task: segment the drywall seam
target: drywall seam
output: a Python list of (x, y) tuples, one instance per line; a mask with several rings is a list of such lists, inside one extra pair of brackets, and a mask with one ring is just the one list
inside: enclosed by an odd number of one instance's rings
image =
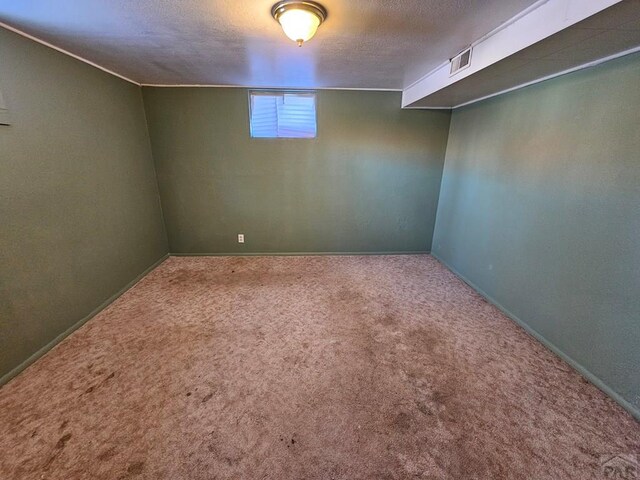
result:
[(431, 253), (428, 251), (386, 251), (378, 252), (365, 251), (361, 252), (255, 252), (209, 253), (170, 253), (170, 256), (181, 257), (217, 256), (350, 256), (373, 255), (426, 255)]
[(0, 26), (6, 29), (38, 43), (53, 49), (66, 55), (103, 71), (119, 78), (135, 85), (140, 86), (139, 83), (118, 73), (93, 62), (54, 45), (48, 42), (33, 36), (23, 31), (9, 25), (3, 22), (0, 22)]
[(87, 315), (70, 327), (56, 337), (29, 357), (0, 378), (0, 388), (32, 364), (42, 357), (75, 331), (106, 308), (127, 291), (134, 286), (148, 274), (166, 260), (170, 254), (165, 254), (142, 272), (126, 285), (106, 300)]
[(640, 410), (629, 402), (585, 367), (568, 355), (562, 350), (535, 330), (521, 319), (512, 313), (505, 307), (471, 281), (465, 276), (435, 253), (430, 254), (448, 268), (453, 273), (518, 325), (524, 329), (527, 333), (559, 357), (586, 379), (625, 409), (636, 419), (640, 422)]

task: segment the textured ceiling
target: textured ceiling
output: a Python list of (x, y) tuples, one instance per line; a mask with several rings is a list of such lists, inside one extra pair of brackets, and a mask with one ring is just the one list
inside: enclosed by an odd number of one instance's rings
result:
[(0, 0), (0, 21), (143, 84), (191, 84), (283, 87), (402, 89), (433, 69), (468, 45), (535, 2), (526, 0), (322, 0), (330, 13), (314, 39), (300, 49), (286, 38), (278, 25), (269, 15), (273, 0)]

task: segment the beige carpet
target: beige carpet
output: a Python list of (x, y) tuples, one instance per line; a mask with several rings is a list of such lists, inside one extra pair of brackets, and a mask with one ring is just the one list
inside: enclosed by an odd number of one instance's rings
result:
[(318, 479), (601, 479), (602, 454), (640, 454), (640, 424), (429, 256), (348, 256), (336, 257), (170, 258), (122, 297), (0, 391), (0, 478), (5, 479)]

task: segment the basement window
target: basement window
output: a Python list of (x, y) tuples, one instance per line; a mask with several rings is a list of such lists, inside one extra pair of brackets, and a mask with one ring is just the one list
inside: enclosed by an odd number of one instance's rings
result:
[(315, 138), (317, 134), (316, 107), (316, 94), (312, 92), (284, 92), (250, 91), (250, 130), (252, 138)]

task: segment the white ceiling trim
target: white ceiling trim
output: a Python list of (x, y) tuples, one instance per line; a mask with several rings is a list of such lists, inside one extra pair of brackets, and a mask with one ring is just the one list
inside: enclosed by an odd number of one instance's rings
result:
[(434, 106), (433, 106), (410, 106), (406, 107), (400, 107), (404, 110), (452, 110), (457, 107)]
[(405, 108), (429, 95), (465, 78), (533, 44), (617, 3), (622, 0), (540, 0), (492, 32), (473, 43), (473, 58), (471, 66), (453, 77), (449, 76), (449, 60), (441, 65), (404, 90), (402, 104)]
[(467, 102), (451, 107), (454, 109), (460, 108), (469, 105), (497, 96), (504, 94), (542, 82), (581, 70), (593, 67), (612, 60), (635, 53), (640, 52), (640, 46), (621, 52), (599, 59), (547, 76), (492, 94)]
[[(462, 50), (463, 51), (467, 48), (474, 47), (489, 38), (497, 34), (542, 5), (548, 2), (550, 0), (538, 0), (538, 1), (494, 29), (481, 37)], [(450, 63), (450, 59), (448, 59), (424, 75), (407, 86), (404, 90), (407, 90), (415, 86), (424, 80), (430, 77), (445, 66), (448, 67)], [(405, 108), (411, 108), (410, 106)]]
[(83, 0), (56, 0), (0, 1), (0, 21), (67, 50), (142, 84), (179, 85), (249, 85), (312, 87), (401, 90), (461, 48), (539, 0), (483, 0), (476, 2), (458, 0), (324, 0), (329, 16), (317, 39), (301, 50), (288, 40), (270, 14), (274, 0), (256, 0), (241, 2), (234, 0), (191, 0), (184, 2), (168, 2), (164, 0)]
[(640, 52), (640, 46), (621, 52), (599, 59), (550, 75), (539, 78), (495, 93), (450, 107), (432, 107), (428, 106), (408, 107), (402, 107), (405, 109), (413, 109), (417, 110), (424, 109), (430, 110), (441, 109), (451, 110), (460, 108), (511, 92), (549, 80), (555, 78), (599, 65), (612, 60), (636, 53)]
[(248, 86), (240, 85), (193, 84), (151, 84), (139, 83), (127, 77), (116, 72), (52, 44), (7, 24), (0, 21), (0, 27), (4, 28), (15, 33), (73, 58), (140, 87), (169, 88), (236, 88), (251, 89), (274, 90), (285, 90), (289, 89), (302, 90), (334, 90), (357, 91), (403, 92), (403, 89), (367, 88), (327, 87), (315, 88), (283, 87)]
[(116, 72), (68, 51), (27, 33), (3, 22), (0, 22), (0, 27), (4, 28), (31, 40), (57, 51), (128, 82), (141, 87), (168, 88), (236, 88), (251, 89), (274, 90), (334, 90), (357, 91), (403, 92), (403, 89), (367, 88), (327, 87), (315, 88), (283, 87), (248, 86), (240, 85), (193, 84), (151, 84), (139, 83), (127, 77)]
[(4, 28), (15, 33), (33, 41), (55, 50), (98, 69), (135, 85), (140, 86), (140, 83), (137, 82), (120, 74), (84, 58), (52, 44), (9, 25), (3, 22), (0, 22), (0, 27)]
[(330, 87), (315, 87), (311, 88), (297, 87), (275, 87), (265, 86), (227, 85), (205, 84), (151, 84), (141, 83), (140, 87), (167, 88), (236, 88), (262, 90), (290, 90), (303, 91), (307, 90), (312, 91), (319, 91), (323, 90), (338, 91), (342, 90), (347, 91), (361, 91), (384, 92), (402, 92), (402, 89), (369, 88)]
[[(166, 88), (233, 88), (271, 90), (306, 90), (319, 91), (326, 90), (398, 92), (403, 92), (402, 106), (407, 109), (430, 109), (447, 110), (459, 108), (570, 73), (595, 66), (614, 59), (640, 51), (640, 47), (635, 48), (587, 63), (479, 98), (450, 107), (434, 107), (424, 106), (410, 107), (407, 92), (424, 88), (425, 82), (445, 70), (448, 78), (449, 60), (446, 61), (404, 89), (375, 88), (321, 87), (312, 88), (217, 84), (162, 84), (140, 83), (87, 59), (0, 21), (1, 27), (55, 50), (135, 85), (143, 87)], [(561, 24), (560, 30), (576, 22), (575, 18), (583, 19), (621, 1), (621, 0), (539, 0), (493, 30), (472, 43), (471, 46), (476, 47), (488, 41), (493, 48), (504, 54), (505, 48), (509, 48), (507, 34), (513, 35), (514, 28), (521, 29), (534, 17), (539, 16), (540, 11), (546, 11), (542, 17), (546, 23), (554, 23), (547, 30), (554, 28)], [(454, 77), (453, 83), (499, 60), (494, 58), (492, 62), (485, 66), (471, 65), (475, 68)], [(514, 52), (524, 48), (516, 44)], [(549, 14), (554, 14), (556, 18), (551, 18)], [(445, 84), (434, 91), (444, 88)], [(427, 95), (421, 95), (415, 101)], [(557, 12), (564, 12), (560, 17)], [(550, 35), (545, 33), (542, 38)], [(473, 59), (477, 62), (477, 56)]]

